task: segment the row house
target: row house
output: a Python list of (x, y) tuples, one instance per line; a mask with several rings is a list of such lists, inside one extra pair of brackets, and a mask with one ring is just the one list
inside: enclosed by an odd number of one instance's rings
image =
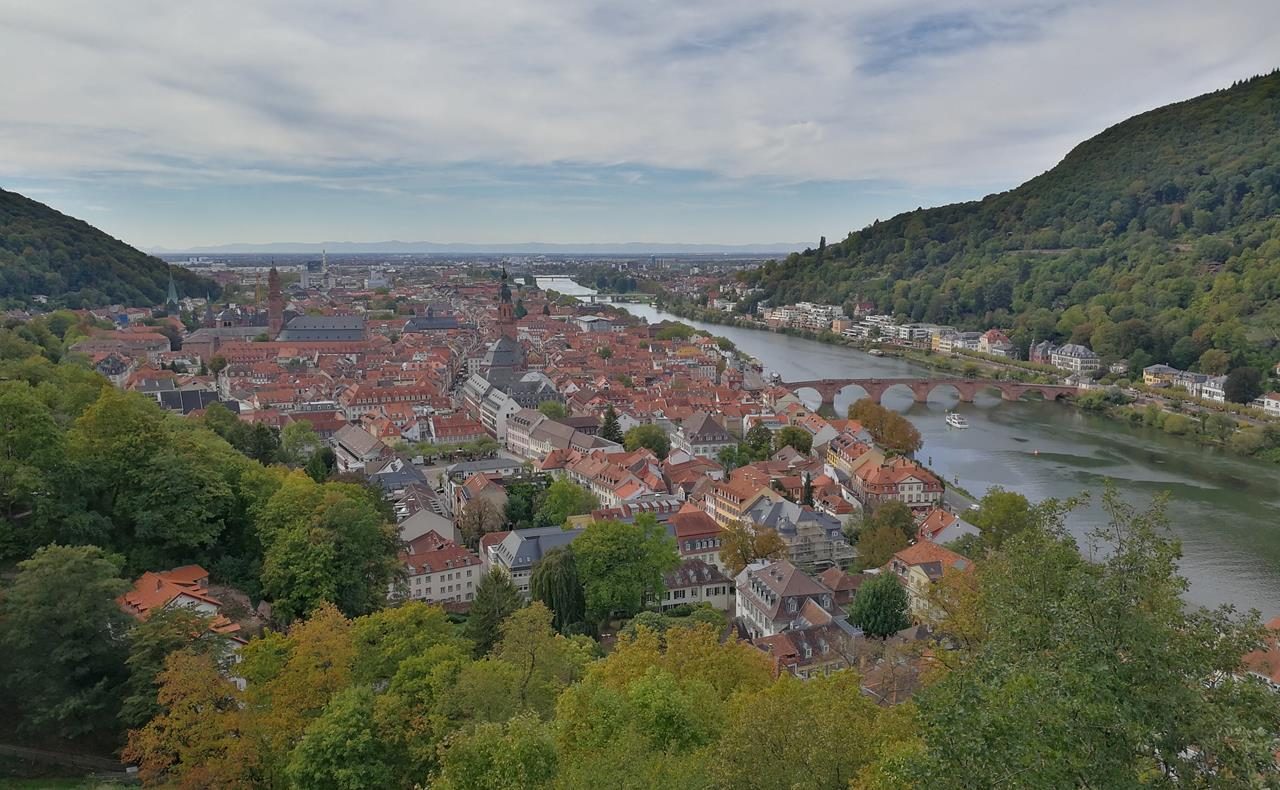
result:
[(412, 404), (433, 401), (438, 394), (434, 387), (427, 385), (401, 386), (379, 386), (367, 384), (356, 384), (346, 389), (339, 397), (339, 402), (352, 419), (372, 408), (385, 404), (402, 403)]
[(489, 437), (483, 425), (466, 415), (459, 414), (455, 415), (431, 415), (426, 421), (428, 428), (428, 432), (424, 439), (435, 444), (458, 444), (475, 442)]
[(723, 571), (728, 569), (721, 556), (724, 529), (704, 511), (691, 504), (686, 504), (676, 513), (670, 517), (669, 522), (673, 530), (679, 556), (683, 561), (698, 560), (719, 568)]
[(724, 526), (734, 522), (747, 522), (746, 516), (751, 507), (763, 499), (778, 501), (783, 499), (782, 495), (767, 485), (761, 485), (743, 480), (715, 481), (707, 488), (706, 511), (718, 525)]
[(734, 583), (719, 567), (699, 559), (686, 559), (674, 570), (664, 574), (664, 592), (657, 604), (662, 611), (681, 605), (709, 604), (712, 608), (729, 613), (733, 609)]

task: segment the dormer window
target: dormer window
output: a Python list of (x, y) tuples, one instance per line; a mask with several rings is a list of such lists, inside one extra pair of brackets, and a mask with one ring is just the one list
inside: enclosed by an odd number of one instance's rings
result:
[(788, 611), (793, 612), (797, 611), (797, 600), (794, 598), (790, 598), (787, 605), (788, 607)]

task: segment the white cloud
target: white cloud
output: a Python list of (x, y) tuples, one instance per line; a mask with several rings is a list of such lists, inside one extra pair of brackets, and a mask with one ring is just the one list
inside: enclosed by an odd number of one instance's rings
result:
[(887, 0), (787, 2), (649, 0), (618, 4), (571, 0), (420, 2), (107, 3), (83, 1), (0, 6), (0, 72), (9, 75), (0, 127), (0, 174), (24, 176), (129, 171), (164, 184), (199, 178), (232, 183), (287, 179), (362, 180), (347, 171), (356, 166), (411, 168), (456, 163), (523, 165), (619, 163), (706, 171), (729, 178), (890, 179), (932, 185), (1006, 183), (1051, 165), (1073, 142), (1135, 111), (1216, 87), (1270, 67), (1280, 47), (1280, 4), (1272, 2), (1106, 2), (1037, 7), (1005, 0), (938, 0), (903, 12)]

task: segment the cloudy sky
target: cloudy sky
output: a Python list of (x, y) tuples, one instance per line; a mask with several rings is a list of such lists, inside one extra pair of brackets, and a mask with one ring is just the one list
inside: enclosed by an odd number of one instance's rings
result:
[(1280, 65), (1280, 2), (1269, 0), (1124, 0), (1017, 2), (1002, 0), (661, 0), (273, 1), (204, 3), (0, 0), (0, 73), (5, 75), (0, 127), (0, 184), (77, 215), (138, 246), (172, 248), (234, 242), (402, 239), (465, 242), (790, 242), (832, 238), (898, 211), (998, 192), (1054, 165), (1073, 144), (1134, 113), (1214, 89)]

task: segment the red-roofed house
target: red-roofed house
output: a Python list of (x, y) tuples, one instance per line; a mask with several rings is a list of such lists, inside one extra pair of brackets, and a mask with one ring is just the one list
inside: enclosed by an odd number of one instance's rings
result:
[(404, 589), (392, 593), (413, 600), (440, 603), (469, 603), (474, 597), (475, 588), (483, 572), (479, 555), (442, 537), (434, 531), (430, 531), (409, 542), (398, 557), (407, 569)]
[(198, 565), (188, 565), (161, 572), (146, 572), (135, 582), (133, 588), (117, 598), (117, 603), (128, 613), (141, 620), (145, 620), (155, 612), (176, 607), (187, 607), (198, 613), (212, 618), (209, 630), (216, 633), (226, 635), (239, 642), (245, 642), (235, 634), (240, 630), (240, 626), (220, 614), (221, 602), (208, 593), (208, 572)]
[(1280, 691), (1280, 646), (1277, 641), (1278, 632), (1280, 632), (1280, 616), (1267, 622), (1266, 627), (1270, 632), (1266, 637), (1262, 647), (1245, 655), (1243, 661), (1245, 669), (1251, 674), (1266, 682), (1273, 690)]

